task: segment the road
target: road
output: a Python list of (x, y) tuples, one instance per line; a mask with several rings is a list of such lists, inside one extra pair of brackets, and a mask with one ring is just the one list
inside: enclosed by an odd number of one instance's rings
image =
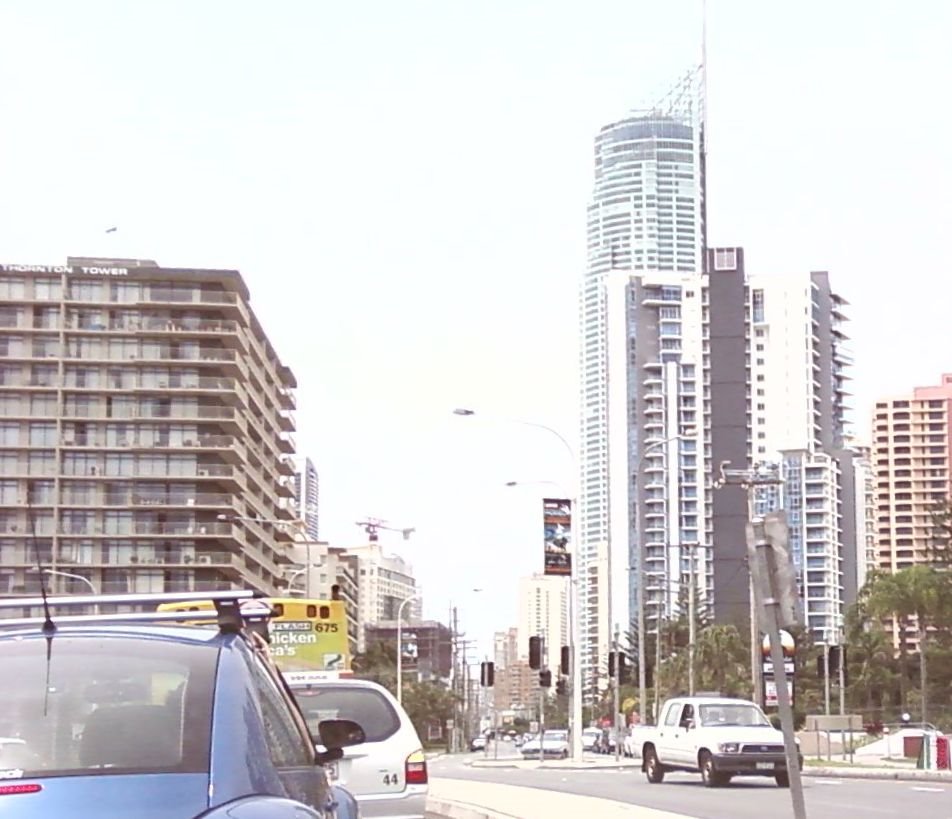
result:
[[(685, 814), (700, 819), (776, 819), (793, 816), (789, 791), (777, 787), (772, 780), (754, 778), (738, 779), (722, 790), (703, 788), (698, 775), (670, 773), (662, 784), (650, 785), (638, 768), (609, 768), (582, 770), (491, 768), (472, 768), (465, 763), (481, 754), (447, 756), (430, 763), (431, 776), (493, 782), (594, 796)], [(952, 788), (944, 783), (837, 779), (804, 777), (804, 792), (808, 819), (843, 819), (847, 817), (913, 817), (917, 819), (952, 819)]]

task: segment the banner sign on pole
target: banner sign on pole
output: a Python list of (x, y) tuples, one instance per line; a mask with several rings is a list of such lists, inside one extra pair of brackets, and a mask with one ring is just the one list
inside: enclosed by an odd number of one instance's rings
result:
[(571, 500), (546, 498), (543, 501), (544, 544), (544, 575), (571, 576)]

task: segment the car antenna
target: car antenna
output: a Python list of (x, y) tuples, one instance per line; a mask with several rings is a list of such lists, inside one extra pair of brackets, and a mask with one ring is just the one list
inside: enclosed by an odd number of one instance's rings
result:
[(36, 523), (32, 503), (32, 490), (29, 481), (27, 487), (27, 511), (31, 529), (31, 541), (39, 575), (40, 589), (45, 618), (42, 630), (46, 640), (46, 674), (44, 688), (44, 700), (43, 713), (45, 718), (48, 714), (48, 710), (50, 687), (52, 640), (57, 628), (52, 619), (45, 579), (46, 575), (42, 562), (37, 541)]
[(28, 482), (27, 491), (27, 509), (31, 530), (31, 541), (38, 573), (45, 620), (41, 630), (49, 638), (56, 631), (56, 627), (52, 619), (45, 579), (46, 571), (43, 566), (37, 541), (36, 523), (32, 503), (32, 489)]

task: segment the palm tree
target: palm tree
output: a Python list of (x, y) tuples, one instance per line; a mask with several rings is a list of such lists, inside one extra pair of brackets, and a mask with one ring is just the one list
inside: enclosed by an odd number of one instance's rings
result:
[(891, 619), (898, 639), (899, 669), (899, 698), (901, 706), (906, 703), (908, 678), (908, 647), (907, 640), (909, 620), (913, 613), (912, 603), (909, 598), (907, 585), (898, 573), (876, 572), (869, 578), (861, 593), (860, 604), (869, 617), (880, 620)]
[(901, 663), (901, 698), (905, 701), (905, 679), (906, 635), (911, 619), (915, 617), (915, 624), (919, 645), (919, 661), (922, 721), (926, 723), (928, 715), (928, 691), (927, 642), (931, 628), (949, 623), (952, 606), (949, 599), (952, 594), (952, 575), (927, 565), (919, 564), (891, 574), (878, 573), (874, 576), (863, 590), (864, 605), (870, 615), (882, 618), (891, 617), (898, 626), (899, 644)]
[(719, 691), (725, 694), (738, 692), (745, 686), (748, 673), (748, 646), (734, 625), (711, 625), (699, 630), (695, 649), (697, 682), (699, 689)]

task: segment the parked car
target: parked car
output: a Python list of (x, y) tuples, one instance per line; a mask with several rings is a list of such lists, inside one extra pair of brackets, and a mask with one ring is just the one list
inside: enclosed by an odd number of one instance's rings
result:
[(601, 736), (601, 730), (596, 728), (585, 728), (582, 733), (582, 747), (583, 751), (595, 751)]
[(542, 736), (537, 735), (523, 744), (520, 750), (525, 759), (538, 759), (540, 755), (540, 745), (543, 758), (552, 758), (565, 759), (569, 756), (568, 731), (561, 729), (550, 729), (544, 731)]
[[(64, 615), (80, 598), (49, 598), (49, 616), (0, 618), (0, 666), (3, 670), (3, 708), (0, 712), (0, 814), (6, 819), (44, 819), (48, 817), (181, 819), (200, 815), (206, 819), (356, 819), (359, 811), (352, 795), (328, 782), (326, 767), (343, 755), (343, 748), (361, 742), (364, 733), (354, 721), (328, 720), (316, 726), (325, 750), (317, 754), (306, 721), (270, 658), (266, 640), (245, 627), (237, 602), (252, 592), (210, 592), (219, 610), (207, 612), (213, 626), (155, 624), (155, 604), (183, 600), (183, 595), (102, 595), (89, 598), (99, 607), (152, 608), (136, 614)], [(0, 598), (0, 616), (14, 609), (34, 611), (44, 603), (38, 598)], [(198, 612), (181, 613), (193, 621)]]
[(360, 746), (346, 749), (339, 765), (337, 781), (356, 797), (362, 816), (377, 819), (396, 817), (403, 819), (423, 819), (428, 789), (428, 769), (421, 742), (411, 720), (399, 702), (386, 688), (371, 681), (352, 678), (341, 678), (337, 680), (318, 680), (310, 684), (293, 685), (293, 691), (310, 724), (315, 726), (328, 719), (347, 719), (359, 723), (365, 731), (365, 740)]
[(471, 739), (469, 746), (470, 751), (476, 751), (485, 750), (487, 746), (486, 736), (476, 736)]
[[(789, 781), (783, 734), (775, 728), (755, 703), (740, 699), (712, 697), (682, 697), (669, 700), (663, 704), (659, 725), (642, 731), (642, 768), (651, 783), (662, 783), (666, 772), (676, 770), (699, 771), (704, 784), (709, 787), (726, 786), (734, 776), (766, 776), (774, 778), (778, 786), (788, 787)], [(802, 758), (798, 748), (799, 764), (802, 768)]]

